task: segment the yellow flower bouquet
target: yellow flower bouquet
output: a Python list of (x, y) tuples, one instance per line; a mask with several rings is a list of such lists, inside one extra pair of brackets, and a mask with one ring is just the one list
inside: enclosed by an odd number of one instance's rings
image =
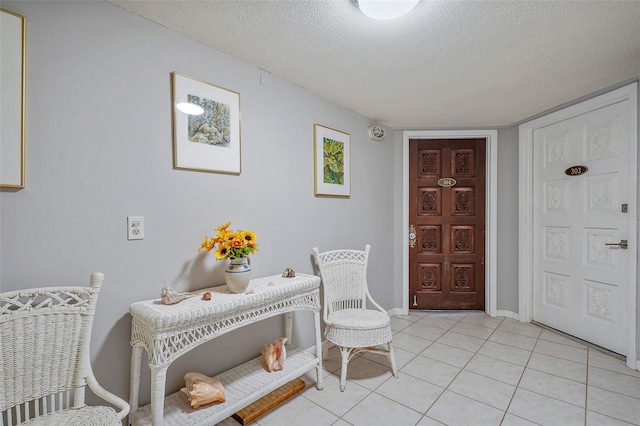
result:
[(228, 222), (216, 228), (217, 234), (215, 237), (205, 237), (198, 251), (206, 250), (208, 252), (215, 248), (215, 255), (217, 260), (230, 259), (237, 259), (247, 257), (258, 249), (256, 234), (250, 230), (240, 230), (234, 231), (228, 228), (232, 222)]

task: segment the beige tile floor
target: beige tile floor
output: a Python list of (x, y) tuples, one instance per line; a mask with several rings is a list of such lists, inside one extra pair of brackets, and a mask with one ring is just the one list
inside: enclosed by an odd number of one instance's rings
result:
[[(303, 377), (310, 385), (306, 390), (256, 421), (255, 426), (288, 425), (381, 425), (559, 425), (640, 425), (640, 372), (627, 368), (623, 361), (540, 327), (501, 317), (493, 318), (480, 312), (462, 313), (420, 313), (392, 317), (398, 379), (391, 375), (386, 357), (373, 354), (359, 355), (349, 363), (346, 390), (339, 392), (340, 357), (337, 348), (330, 349), (328, 359), (324, 361), (324, 391), (316, 390), (314, 374), (309, 373)], [(221, 423), (231, 426), (239, 425), (232, 418)]]

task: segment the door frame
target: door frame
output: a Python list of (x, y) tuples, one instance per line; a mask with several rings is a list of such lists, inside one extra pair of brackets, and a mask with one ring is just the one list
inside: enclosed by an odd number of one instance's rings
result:
[(409, 239), (408, 235), (409, 219), (409, 139), (474, 139), (481, 138), (486, 140), (486, 165), (485, 234), (485, 312), (491, 316), (496, 316), (497, 312), (497, 148), (498, 134), (497, 130), (435, 130), (403, 131), (403, 158), (402, 223), (402, 311), (405, 316), (409, 313)]
[[(631, 218), (636, 216), (638, 212), (637, 180), (638, 104), (638, 86), (636, 82), (626, 86), (525, 123), (519, 126), (519, 255), (519, 311), (520, 321), (531, 322), (533, 318), (533, 224), (534, 217), (533, 182), (533, 133), (537, 129), (623, 101), (628, 100), (630, 120), (629, 126), (630, 144), (629, 156), (633, 166), (630, 170), (630, 206), (634, 206), (636, 210), (629, 212)], [(636, 328), (637, 262), (637, 220), (629, 220), (629, 239), (632, 243), (629, 248), (627, 327), (627, 366), (636, 370), (639, 364), (636, 359)]]

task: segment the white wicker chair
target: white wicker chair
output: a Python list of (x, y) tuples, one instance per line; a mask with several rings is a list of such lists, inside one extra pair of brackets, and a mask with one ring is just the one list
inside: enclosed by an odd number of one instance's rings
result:
[[(120, 426), (129, 411), (129, 403), (101, 387), (94, 376), (90, 363), (90, 348), (91, 332), (97, 299), (104, 277), (102, 273), (93, 273), (90, 287), (56, 287), (29, 289), (0, 293), (0, 425), (75, 425), (79, 426), (104, 425)], [(94, 394), (116, 407), (119, 412), (108, 406), (86, 406), (85, 401), (85, 389), (87, 385)]]
[[(320, 273), (324, 292), (323, 315), (326, 326), (324, 333), (328, 341), (337, 346), (341, 352), (341, 369), (340, 390), (344, 391), (346, 382), (348, 362), (359, 352), (364, 351), (388, 355), (393, 375), (397, 377), (392, 341), (392, 333), (389, 316), (383, 308), (373, 300), (368, 289), (366, 275), (370, 245), (366, 245), (365, 251), (349, 250), (336, 250), (320, 253), (317, 247), (312, 249)], [(367, 309), (367, 301), (376, 309)]]

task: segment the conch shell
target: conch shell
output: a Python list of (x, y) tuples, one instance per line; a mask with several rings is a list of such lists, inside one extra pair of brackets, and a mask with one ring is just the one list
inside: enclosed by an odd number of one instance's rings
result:
[(176, 291), (170, 287), (164, 287), (161, 293), (161, 297), (162, 303), (168, 305), (175, 304), (187, 298), (195, 296), (194, 294), (189, 292), (185, 293), (181, 293)]
[(220, 381), (212, 377), (209, 377), (197, 372), (187, 372), (184, 377), (186, 388), (181, 388), (186, 394), (191, 407), (198, 408), (201, 406), (216, 402), (225, 402), (226, 400), (224, 387)]
[(262, 350), (262, 361), (265, 366), (269, 372), (272, 372), (282, 370), (286, 359), (286, 350), (285, 345), (288, 339), (285, 337), (276, 340), (274, 343), (265, 345)]

